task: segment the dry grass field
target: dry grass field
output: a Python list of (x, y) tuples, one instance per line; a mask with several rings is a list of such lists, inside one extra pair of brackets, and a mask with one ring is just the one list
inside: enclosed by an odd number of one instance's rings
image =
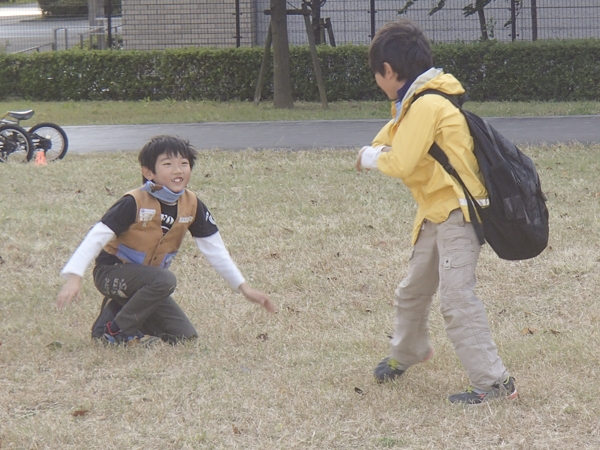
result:
[(87, 231), (120, 195), (141, 182), (135, 154), (66, 155), (65, 160), (45, 166), (30, 164), (0, 164), (3, 189), (0, 207), (0, 449), (457, 449), (596, 449), (600, 447), (600, 214), (600, 146), (567, 146), (523, 148), (537, 162), (551, 213), (551, 246), (537, 259), (519, 262), (500, 261), (486, 246), (480, 260), (478, 294), (484, 301), (501, 356), (517, 382), (521, 399), (468, 407), (447, 404), (446, 396), (464, 389), (469, 384), (444, 332), (437, 301), (431, 314), (431, 335), (437, 353), (429, 362), (411, 368), (401, 380), (385, 385), (375, 384), (371, 370), (388, 351), (387, 334), (392, 330), (393, 290), (405, 273), (414, 205), (402, 183), (374, 172), (359, 174), (352, 170), (356, 152), (336, 150), (301, 152), (202, 152), (190, 185), (212, 210), (230, 252), (252, 285), (269, 293), (279, 310), (271, 316), (228, 289), (187, 238), (172, 268), (179, 280), (175, 296), (201, 333), (198, 341), (174, 347), (163, 345), (153, 348), (108, 348), (91, 341), (88, 332), (102, 301), (87, 271), (82, 301), (61, 312), (53, 304), (62, 283), (59, 272)]

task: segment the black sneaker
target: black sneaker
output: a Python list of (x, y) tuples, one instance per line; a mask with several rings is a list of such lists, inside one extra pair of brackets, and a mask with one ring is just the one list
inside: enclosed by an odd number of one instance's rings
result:
[(377, 382), (381, 383), (391, 381), (401, 376), (405, 371), (399, 368), (400, 363), (396, 360), (390, 357), (386, 357), (377, 365), (374, 371), (374, 375), (377, 381)]
[(450, 403), (467, 404), (480, 404), (493, 399), (502, 398), (506, 398), (510, 400), (514, 400), (519, 396), (515, 386), (515, 379), (512, 377), (508, 377), (505, 382), (493, 385), (491, 391), (481, 391), (471, 386), (464, 392), (457, 394), (451, 395), (448, 399)]
[[(374, 375), (376, 379), (379, 383), (390, 381), (401, 376), (405, 371), (399, 368), (401, 364), (396, 360), (390, 357), (386, 357), (378, 364), (374, 371)], [(419, 362), (422, 363), (427, 361), (432, 357), (434, 353), (434, 349), (431, 349), (428, 355), (422, 360)]]
[(110, 327), (110, 321), (105, 328), (105, 332), (101, 339), (105, 344), (109, 345), (138, 346), (149, 347), (162, 342), (162, 340), (158, 337), (149, 335), (145, 335), (138, 331), (131, 335), (125, 334), (124, 332), (120, 331), (116, 333), (111, 332)]
[(99, 314), (93, 325), (92, 324), (91, 335), (92, 339), (103, 339), (103, 336), (106, 330), (105, 329), (107, 323), (113, 320), (120, 310), (122, 306), (117, 302), (109, 298), (105, 297), (102, 303)]

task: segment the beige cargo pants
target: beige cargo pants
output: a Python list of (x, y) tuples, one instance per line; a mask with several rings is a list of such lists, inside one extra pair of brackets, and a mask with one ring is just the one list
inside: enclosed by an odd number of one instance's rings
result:
[(405, 369), (427, 358), (432, 351), (428, 335), (428, 323), (433, 295), (438, 291), (446, 331), (473, 387), (488, 391), (491, 386), (506, 379), (508, 375), (493, 341), (484, 305), (474, 294), (476, 279), (475, 271), (480, 248), (473, 226), (465, 220), (461, 209), (454, 210), (445, 222), (437, 224), (428, 221), (424, 223), (410, 257), (408, 274), (395, 290), (395, 329), (391, 344), (391, 356), (402, 364), (400, 368)]

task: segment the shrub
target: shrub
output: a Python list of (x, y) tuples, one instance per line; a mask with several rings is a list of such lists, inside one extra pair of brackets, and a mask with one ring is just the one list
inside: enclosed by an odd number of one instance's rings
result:
[[(88, 0), (38, 0), (38, 3), (43, 15), (50, 16), (84, 16), (88, 14)], [(112, 10), (113, 15), (120, 14), (121, 8), (121, 0), (111, 0)]]
[(88, 11), (87, 0), (37, 0), (43, 15), (50, 16), (64, 16), (87, 15)]
[[(216, 49), (190, 48), (161, 51), (86, 51), (76, 50), (31, 54), (0, 54), (0, 99), (10, 96), (20, 96), (36, 100), (157, 100), (170, 98), (176, 100), (253, 100), (263, 53), (262, 48)], [(600, 40), (586, 40), (503, 43), (437, 44), (433, 46), (435, 66), (455, 75), (463, 84), (472, 100), (525, 101), (563, 101), (596, 100), (600, 97), (600, 83), (596, 82), (600, 69)], [(318, 46), (318, 53), (328, 101), (385, 99), (367, 66), (367, 46), (344, 45), (336, 47)], [(291, 47), (291, 74), (293, 95), (296, 100), (320, 101), (311, 57), (308, 47)], [(273, 98), (272, 64), (269, 65), (262, 94), (265, 99)]]

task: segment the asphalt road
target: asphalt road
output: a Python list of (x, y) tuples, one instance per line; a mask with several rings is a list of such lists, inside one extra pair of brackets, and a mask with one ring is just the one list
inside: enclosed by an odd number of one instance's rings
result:
[[(328, 121), (211, 123), (139, 125), (68, 126), (64, 127), (69, 139), (69, 153), (78, 153), (117, 151), (137, 151), (153, 136), (161, 134), (172, 134), (188, 140), (198, 149), (214, 149), (239, 150), (251, 148), (260, 149), (286, 149), (291, 150), (333, 148), (354, 148), (369, 144), (374, 136), (386, 122), (381, 120), (347, 120), (343, 121)], [(551, 144), (576, 142), (585, 143), (600, 143), (600, 115), (581, 116), (488, 118), (489, 122), (510, 140), (519, 145), (547, 143)]]

